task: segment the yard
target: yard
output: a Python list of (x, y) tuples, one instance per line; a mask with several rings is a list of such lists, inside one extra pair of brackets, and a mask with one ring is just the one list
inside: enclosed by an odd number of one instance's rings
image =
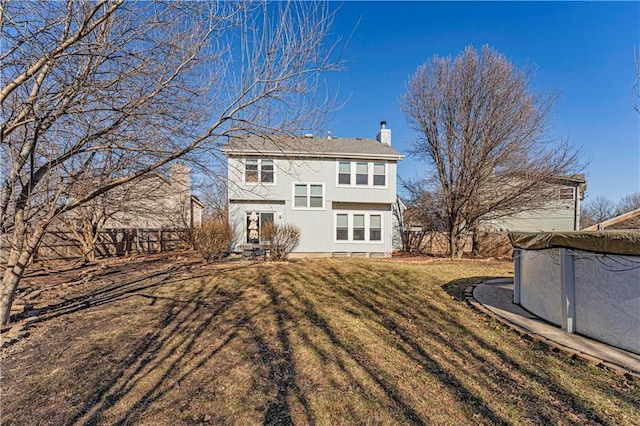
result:
[(470, 308), (459, 297), (466, 286), (486, 278), (512, 275), (511, 262), (463, 261), (406, 262), (334, 259), (282, 263), (244, 262), (204, 265), (188, 256), (87, 267), (53, 274), (33, 273), (24, 285), (39, 292), (40, 301), (32, 318), (41, 319), (28, 331), (32, 334), (2, 351), (2, 424), (14, 424), (284, 424), (640, 424), (640, 392), (637, 382), (587, 365), (527, 341), (499, 323)]

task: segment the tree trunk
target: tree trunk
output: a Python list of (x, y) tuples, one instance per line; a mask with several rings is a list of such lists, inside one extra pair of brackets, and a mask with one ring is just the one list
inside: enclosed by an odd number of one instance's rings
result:
[(458, 249), (457, 245), (458, 241), (456, 233), (455, 227), (451, 227), (453, 228), (449, 230), (449, 241), (450, 257), (453, 258), (458, 258)]
[(473, 226), (472, 229), (472, 252), (474, 256), (479, 256), (480, 252), (480, 244), (479, 233), (480, 231), (478, 222), (476, 221)]
[[(16, 266), (6, 269), (0, 287), (0, 317), (2, 321), (2, 325), (6, 325), (10, 319), (11, 307), (13, 303), (15, 295), (15, 292), (24, 270), (24, 265)], [(12, 250), (11, 256), (13, 255), (14, 250)], [(17, 251), (14, 252), (19, 255)]]
[[(13, 232), (12, 243), (7, 263), (0, 286), (0, 319), (3, 325), (8, 324), (10, 317), (11, 307), (15, 297), (15, 292), (22, 277), (27, 264), (38, 246), (42, 237), (45, 228), (41, 226), (34, 229), (30, 236), (26, 230), (28, 226), (20, 220), (16, 222)], [(15, 217), (21, 219), (23, 216), (22, 212), (18, 212)]]
[(12, 248), (10, 252), (6, 269), (5, 269), (2, 281), (0, 285), (0, 318), (3, 325), (7, 324), (10, 319), (11, 306), (14, 300), (16, 290), (24, 272), (26, 266), (33, 253), (34, 249), (31, 245), (33, 239), (33, 235), (22, 250)]

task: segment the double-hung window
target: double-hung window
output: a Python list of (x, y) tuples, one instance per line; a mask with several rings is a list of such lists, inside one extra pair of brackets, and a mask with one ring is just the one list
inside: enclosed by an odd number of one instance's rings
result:
[(356, 185), (368, 185), (368, 163), (361, 162), (357, 162), (359, 163), (356, 163)]
[(255, 159), (247, 159), (245, 162), (245, 182), (250, 183), (255, 183), (259, 182), (258, 164), (259, 160)]
[(336, 214), (336, 241), (349, 241), (349, 231), (348, 220), (349, 214)]
[(369, 215), (369, 241), (381, 241), (382, 237), (381, 215)]
[(386, 184), (386, 177), (385, 164), (383, 163), (374, 163), (373, 166), (373, 185), (376, 186), (385, 186)]
[(245, 159), (245, 182), (250, 183), (275, 183), (275, 172), (274, 161), (270, 159)]
[(340, 161), (338, 167), (338, 184), (343, 185), (351, 185), (351, 161)]
[(324, 189), (323, 184), (305, 183), (294, 183), (294, 208), (303, 209), (324, 209)]
[(274, 164), (273, 160), (263, 159), (265, 160), (261, 160), (261, 171), (260, 178), (261, 182), (266, 183), (274, 183)]
[(365, 214), (354, 214), (353, 217), (352, 239), (355, 241), (365, 241)]

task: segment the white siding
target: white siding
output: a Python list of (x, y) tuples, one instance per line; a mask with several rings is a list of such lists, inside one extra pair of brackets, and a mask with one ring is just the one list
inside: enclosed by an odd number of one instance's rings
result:
[(250, 184), (244, 182), (244, 158), (231, 157), (228, 162), (229, 200), (285, 200), (291, 198), (292, 186), (294, 182), (325, 182), (326, 201), (345, 201), (356, 202), (389, 203), (395, 202), (397, 178), (396, 180), (397, 166), (395, 162), (387, 162), (387, 183), (386, 187), (364, 186), (355, 186), (346, 187), (337, 185), (337, 160), (323, 159), (291, 159), (275, 158), (275, 184)]
[[(228, 171), (229, 183), (230, 219), (236, 226), (238, 233), (237, 244), (242, 245), (246, 240), (246, 213), (251, 211), (262, 212), (271, 211), (276, 212), (275, 221), (282, 224), (289, 223), (298, 226), (301, 230), (301, 241), (295, 252), (302, 253), (377, 253), (390, 254), (392, 249), (392, 228), (391, 205), (396, 200), (396, 161), (386, 161), (386, 187), (365, 186), (337, 186), (337, 160), (323, 159), (293, 159), (275, 158), (275, 184), (250, 184), (244, 182), (244, 158), (230, 157)], [(335, 242), (335, 214), (336, 210), (382, 215), (382, 242)], [(293, 192), (295, 183), (324, 183), (323, 209), (297, 209), (293, 207)]]

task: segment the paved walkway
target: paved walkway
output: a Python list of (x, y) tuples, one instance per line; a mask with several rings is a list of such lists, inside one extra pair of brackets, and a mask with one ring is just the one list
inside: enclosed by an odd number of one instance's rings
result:
[(537, 317), (513, 302), (513, 279), (507, 278), (488, 281), (474, 288), (471, 302), (479, 308), (483, 307), (503, 321), (515, 328), (549, 344), (553, 348), (557, 348), (572, 355), (582, 358), (593, 364), (605, 366), (622, 373), (626, 371), (631, 372), (636, 377), (640, 377), (640, 355), (624, 350), (575, 334), (568, 334), (559, 327), (553, 325)]

